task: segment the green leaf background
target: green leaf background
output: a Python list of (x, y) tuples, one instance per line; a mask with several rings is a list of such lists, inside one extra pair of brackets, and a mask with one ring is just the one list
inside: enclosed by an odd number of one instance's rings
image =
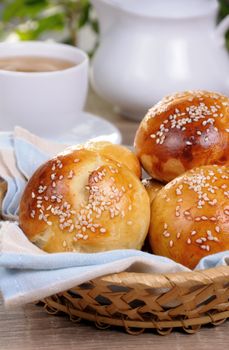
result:
[(89, 25), (93, 31), (98, 32), (98, 22), (91, 15), (91, 10), (92, 8), (89, 0), (7, 0), (3, 1), (0, 1), (0, 37), (2, 40), (10, 34), (13, 33), (17, 34), (20, 40), (37, 40), (41, 38), (45, 35), (52, 38), (55, 33), (66, 31), (66, 37), (64, 40), (70, 44), (77, 45), (77, 34), (78, 30), (86, 25)]
[[(228, 15), (229, 15), (229, 0), (219, 0), (220, 6), (219, 17), (219, 21), (221, 20)], [(226, 42), (228, 51), (229, 51), (229, 29), (226, 35)]]

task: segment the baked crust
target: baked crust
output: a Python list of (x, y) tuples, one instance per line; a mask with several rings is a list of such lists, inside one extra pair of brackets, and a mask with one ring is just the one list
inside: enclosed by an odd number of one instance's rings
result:
[(152, 249), (155, 254), (166, 256), (190, 268), (194, 268), (202, 257), (222, 251), (229, 250), (229, 166), (222, 166), (212, 165), (210, 166), (203, 166), (189, 171), (169, 183), (159, 191), (151, 205), (151, 220), (149, 234), (149, 238)]
[(150, 216), (150, 208), (148, 195), (140, 180), (127, 167), (96, 152), (86, 149), (76, 149), (72, 148), (65, 151), (43, 165), (36, 171), (29, 181), (23, 194), (20, 205), (19, 224), (23, 231), (32, 242), (47, 252), (75, 251), (88, 253), (125, 248), (141, 249), (148, 231)]
[(159, 191), (164, 187), (164, 184), (151, 178), (147, 178), (142, 180), (142, 184), (143, 184), (149, 196), (150, 201), (150, 205), (152, 203), (158, 192)]
[(103, 156), (107, 158), (115, 161), (126, 166), (131, 172), (135, 173), (138, 178), (141, 178), (141, 166), (139, 160), (135, 154), (130, 150), (124, 146), (116, 144), (106, 141), (90, 141), (86, 143), (83, 143), (85, 144), (75, 146), (74, 149), (80, 149), (82, 148), (97, 152), (98, 152)]
[(138, 128), (135, 139), (135, 145), (136, 153), (143, 167), (148, 173), (152, 177), (161, 181), (168, 182), (188, 170), (198, 166), (214, 164), (223, 165), (228, 164), (229, 160), (229, 98), (217, 93), (205, 91), (189, 91), (181, 93), (177, 93), (167, 97), (163, 98), (160, 102), (150, 109)]

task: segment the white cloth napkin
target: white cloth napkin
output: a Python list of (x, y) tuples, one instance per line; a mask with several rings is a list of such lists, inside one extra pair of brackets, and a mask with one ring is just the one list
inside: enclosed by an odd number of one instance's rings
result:
[[(64, 146), (43, 140), (20, 128), (16, 128), (13, 135), (0, 133), (0, 176), (6, 180), (8, 188), (3, 203), (2, 213), (5, 219), (15, 220), (15, 222), (1, 222), (0, 237), (0, 287), (6, 306), (10, 306), (28, 303), (68, 289), (94, 278), (112, 273), (127, 271), (151, 273), (168, 273), (188, 270), (187, 268), (169, 259), (135, 250), (119, 250), (102, 253), (91, 254), (67, 253), (48, 254), (39, 249), (29, 241), (18, 226), (17, 221), (18, 206), (21, 194), (28, 179), (36, 169), (40, 165), (54, 154), (62, 150)], [(195, 269), (203, 269), (223, 265), (229, 265), (229, 251), (205, 257)]]

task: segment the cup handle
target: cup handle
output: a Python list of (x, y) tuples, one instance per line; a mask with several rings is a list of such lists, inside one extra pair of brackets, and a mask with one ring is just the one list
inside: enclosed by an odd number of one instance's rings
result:
[(227, 15), (218, 25), (216, 29), (216, 33), (217, 37), (221, 40), (224, 45), (225, 42), (225, 35), (227, 31), (228, 29), (229, 31), (229, 15)]

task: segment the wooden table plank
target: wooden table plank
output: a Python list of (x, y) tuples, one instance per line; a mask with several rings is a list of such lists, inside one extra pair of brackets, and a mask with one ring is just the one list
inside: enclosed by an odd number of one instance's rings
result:
[(86, 350), (114, 350), (121, 349), (130, 350), (139, 349), (144, 350), (148, 349), (161, 350), (165, 350), (169, 347), (170, 350), (194, 350), (192, 348), (205, 350), (228, 349), (229, 341), (229, 321), (219, 327), (204, 327), (199, 333), (192, 335), (187, 335), (180, 331), (175, 331), (167, 336), (161, 336), (149, 331), (139, 336), (132, 336), (127, 334), (122, 330), (113, 328), (105, 331), (96, 329), (92, 323), (82, 322), (78, 324), (74, 324), (66, 317), (48, 315), (41, 307), (33, 305), (5, 311), (1, 304), (0, 309), (0, 349), (3, 350), (53, 350), (60, 350), (64, 349), (69, 350), (77, 349)]
[[(228, 349), (229, 345), (229, 321), (219, 327), (203, 327), (201, 331), (193, 335), (189, 335), (185, 334), (180, 331), (175, 331), (168, 336), (163, 337), (149, 331), (139, 336), (132, 336), (127, 334), (122, 330), (112, 328), (112, 329), (103, 331), (97, 330), (93, 324), (85, 322), (78, 324), (74, 324), (69, 321), (67, 317), (53, 316), (48, 315), (42, 308), (34, 305), (29, 305), (15, 309), (5, 310), (0, 300), (0, 350), (71, 350), (75, 349), (88, 350), (114, 350), (121, 349), (130, 350), (139, 349), (144, 350), (148, 349), (161, 350), (194, 350), (203, 350)], [(97, 97), (91, 91), (87, 105), (87, 110), (93, 113), (100, 115), (113, 122), (120, 130), (123, 136), (123, 143), (128, 144), (132, 144), (138, 124), (122, 118), (121, 116), (115, 114), (111, 106)]]

